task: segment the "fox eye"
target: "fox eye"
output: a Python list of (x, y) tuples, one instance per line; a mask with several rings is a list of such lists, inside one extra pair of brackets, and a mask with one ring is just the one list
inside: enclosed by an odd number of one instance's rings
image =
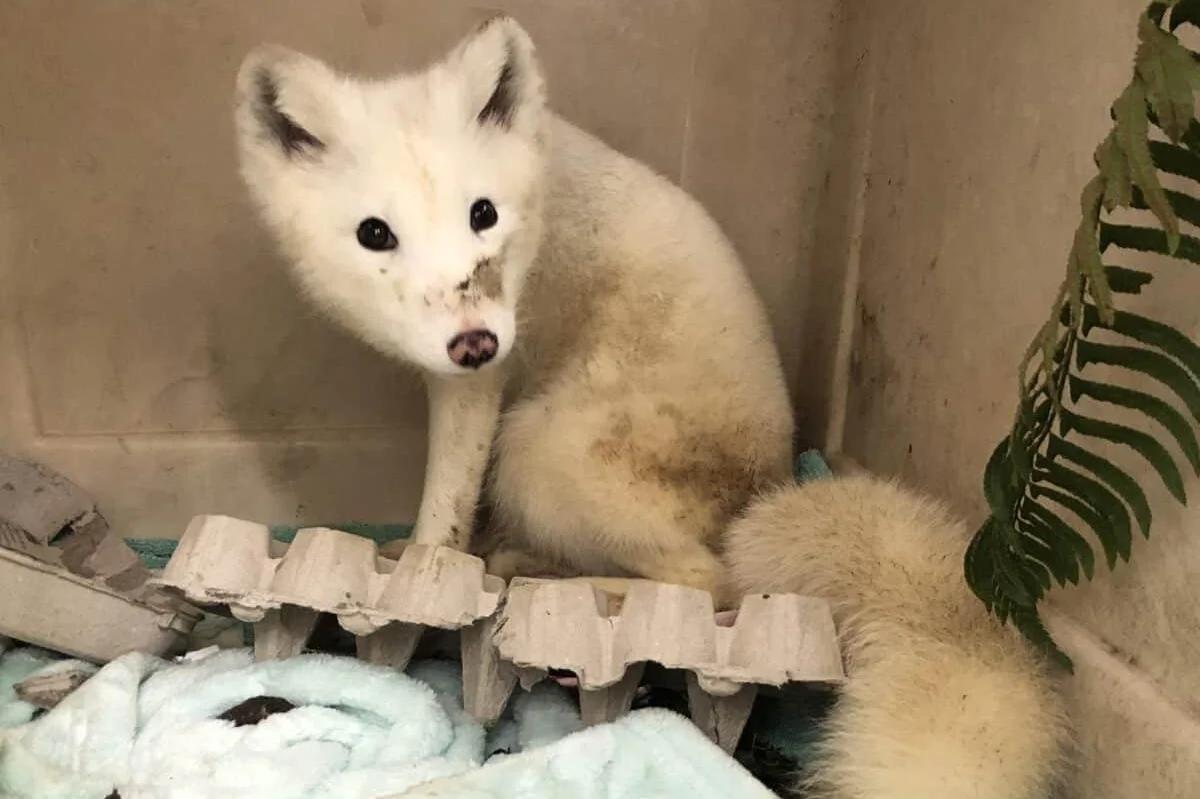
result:
[(361, 246), (369, 250), (378, 251), (394, 250), (398, 245), (398, 241), (387, 223), (375, 216), (362, 221), (357, 228), (357, 239)]
[(486, 198), (479, 198), (471, 205), (469, 218), (471, 229), (478, 233), (493, 227), (498, 222), (498, 213), (492, 202)]

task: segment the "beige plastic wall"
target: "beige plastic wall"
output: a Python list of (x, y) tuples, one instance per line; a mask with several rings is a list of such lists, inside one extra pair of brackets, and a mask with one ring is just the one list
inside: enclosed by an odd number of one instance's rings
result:
[[(978, 482), (986, 453), (1011, 420), (1015, 364), (1056, 286), (1093, 148), (1106, 128), (1106, 107), (1128, 76), (1138, 0), (857, 0), (513, 0), (499, 3), (530, 27), (547, 66), (554, 103), (562, 112), (696, 192), (734, 239), (770, 309), (807, 442), (845, 448), (869, 465), (945, 495), (974, 519), (982, 516)], [(251, 215), (236, 177), (228, 104), (232, 78), (243, 52), (262, 40), (278, 41), (323, 56), (343, 68), (377, 73), (417, 64), (440, 52), (487, 11), (461, 0), (406, 0), (135, 3), (9, 0), (0, 9), (0, 448), (36, 457), (76, 478), (128, 535), (177, 535), (194, 513), (224, 513), (275, 522), (410, 520), (415, 512), (424, 455), (425, 406), (415, 380), (314, 316), (295, 294)], [(1055, 629), (1080, 666), (1070, 685), (1082, 733), (1080, 797), (1200, 797), (1200, 622), (1192, 584), (1200, 569), (1200, 518), (1162, 504), (1153, 541), (1138, 542), (1134, 562), (1091, 588), (1056, 598)], [(1200, 322), (1196, 275), (1181, 268), (1152, 288), (1154, 310), (1193, 332)]]
[[(462, 0), (111, 2), (9, 0), (0, 4), (0, 350), (0, 449), (31, 455), (75, 478), (97, 497), (106, 515), (128, 535), (178, 535), (194, 513), (224, 513), (272, 522), (401, 521), (414, 518), (424, 460), (425, 407), (418, 381), (313, 315), (296, 295), (248, 207), (235, 168), (230, 105), (233, 76), (244, 53), (262, 40), (275, 41), (316, 54), (347, 70), (374, 73), (421, 65), (471, 29), (490, 10)], [(735, 240), (768, 304), (793, 387), (799, 384), (799, 349), (812, 259), (812, 220), (824, 177), (834, 51), (833, 0), (513, 0), (495, 3), (528, 26), (544, 59), (554, 107), (626, 152), (643, 159), (700, 196)]]
[[(829, 236), (818, 240), (821, 268), (842, 275), (846, 292), (831, 278), (822, 285), (844, 309), (840, 356), (825, 415), (827, 439), (873, 467), (945, 496), (975, 520), (984, 518), (980, 479), (989, 451), (1011, 424), (1016, 388), (1015, 368), (1028, 341), (1047, 313), (1079, 215), (1078, 192), (1095, 170), (1090, 156), (1109, 126), (1107, 107), (1129, 80), (1140, 0), (987, 0), (975, 3), (866, 0), (855, 5), (845, 21), (837, 74), (839, 109), (831, 158), (839, 177), (822, 207)], [(1103, 799), (1200, 797), (1200, 606), (1195, 586), (1200, 564), (1200, 484), (1192, 483), (1193, 510), (1184, 513), (1160, 491), (1152, 495), (1156, 519), (1152, 540), (1135, 542), (1133, 561), (1086, 588), (1055, 596), (1051, 628), (1076, 661), (1077, 673), (1068, 683), (1080, 732), (1080, 775), (1071, 796)], [(1180, 263), (1154, 263), (1159, 278), (1134, 305), (1200, 336), (1200, 270)], [(1113, 253), (1108, 262), (1138, 265), (1130, 254)], [(1158, 479), (1141, 472), (1148, 487)]]

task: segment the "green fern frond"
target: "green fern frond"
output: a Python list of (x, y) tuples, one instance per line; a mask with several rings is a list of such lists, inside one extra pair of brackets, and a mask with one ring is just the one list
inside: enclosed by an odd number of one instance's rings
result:
[[(1012, 431), (993, 451), (984, 472), (984, 494), (991, 512), (972, 540), (965, 557), (966, 580), (987, 608), (1059, 662), (1071, 666), (1043, 625), (1036, 607), (1050, 587), (1094, 578), (1094, 545), (1065, 519), (1073, 517), (1097, 542), (1110, 569), (1131, 557), (1135, 530), (1148, 537), (1154, 519), (1144, 487), (1121, 467), (1088, 448), (1099, 443), (1121, 446), (1144, 461), (1179, 502), (1186, 502), (1185, 473), (1200, 474), (1200, 447), (1195, 430), (1200, 417), (1200, 346), (1169, 325), (1118, 308), (1119, 296), (1140, 293), (1154, 278), (1149, 272), (1105, 263), (1106, 254), (1116, 249), (1153, 253), (1200, 265), (1200, 239), (1181, 232), (1181, 222), (1200, 227), (1200, 196), (1163, 187), (1160, 172), (1200, 182), (1200, 125), (1195, 116), (1194, 91), (1200, 88), (1200, 59), (1173, 35), (1182, 24), (1200, 27), (1200, 0), (1153, 2), (1139, 18), (1138, 43), (1131, 80), (1112, 107), (1113, 128), (1094, 152), (1098, 172), (1080, 192), (1081, 217), (1068, 255), (1066, 274), (1048, 318), (1027, 349), (1019, 368), (1019, 398)], [(1137, 411), (1147, 424), (1137, 427), (1082, 413), (1079, 404), (1085, 397), (1097, 406)], [(1094, 364), (1109, 367), (1106, 374), (1145, 377), (1163, 396), (1096, 379), (1089, 372)], [(1149, 224), (1116, 224), (1103, 217), (1120, 209), (1148, 212)], [(1184, 456), (1181, 464), (1162, 441), (1173, 442)], [(1150, 140), (1156, 128), (1168, 141)]]

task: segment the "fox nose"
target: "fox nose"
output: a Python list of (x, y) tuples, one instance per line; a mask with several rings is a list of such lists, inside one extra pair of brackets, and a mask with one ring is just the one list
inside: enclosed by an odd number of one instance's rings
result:
[(492, 331), (484, 329), (475, 329), (458, 334), (449, 341), (447, 348), (449, 358), (460, 367), (472, 369), (477, 369), (494, 358), (498, 349), (498, 338)]

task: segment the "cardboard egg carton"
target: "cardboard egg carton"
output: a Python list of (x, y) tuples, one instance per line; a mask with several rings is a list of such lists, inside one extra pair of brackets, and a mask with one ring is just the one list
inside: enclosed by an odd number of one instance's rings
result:
[(736, 614), (716, 614), (707, 591), (643, 580), (608, 581), (602, 586), (583, 580), (516, 580), (509, 587), (507, 600), (497, 617), (479, 623), (463, 631), (464, 702), (468, 711), (484, 722), (497, 718), (518, 680), (526, 690), (554, 669), (571, 670), (579, 679), (581, 712), (587, 724), (609, 721), (628, 711), (646, 662), (686, 671), (691, 716), (699, 727), (730, 752), (736, 746), (760, 685), (780, 686), (790, 682), (838, 684), (845, 678), (836, 632), (828, 604), (821, 600), (789, 594), (746, 596)]
[(165, 570), (151, 583), (179, 593), (199, 605), (226, 605), (235, 617), (254, 624), (256, 658), (290, 657), (302, 651), (321, 613), (334, 614), (342, 627), (357, 637), (359, 658), (381, 664), (405, 668), (426, 626), (460, 631), (464, 707), (484, 725), (498, 720), (518, 682), (527, 690), (554, 670), (572, 671), (578, 679), (582, 719), (589, 725), (612, 720), (628, 711), (647, 662), (685, 671), (691, 716), (700, 728), (727, 750), (733, 750), (750, 713), (759, 686), (800, 682), (838, 684), (845, 678), (831, 611), (824, 601), (790, 594), (746, 596), (737, 612), (716, 614), (708, 592), (653, 581), (600, 578), (565, 580), (516, 579), (509, 585), (485, 572), (482, 560), (448, 548), (408, 544), (396, 560), (380, 557), (374, 541), (327, 528), (303, 528), (289, 547), (272, 541), (267, 526), (222, 516), (199, 516), (192, 520)]
[(425, 627), (455, 630), (495, 614), (504, 590), (504, 580), (486, 574), (480, 559), (447, 548), (407, 545), (398, 561), (380, 557), (373, 540), (326, 528), (302, 528), (288, 547), (276, 557), (268, 526), (224, 516), (196, 516), (190, 523), (166, 567), (152, 583), (178, 592), (199, 605), (225, 605), (236, 618), (254, 624), (256, 656), (259, 660), (292, 656), (303, 650), (321, 613), (334, 614), (342, 627), (356, 636), (359, 656), (368, 661), (403, 668), (411, 657)]

